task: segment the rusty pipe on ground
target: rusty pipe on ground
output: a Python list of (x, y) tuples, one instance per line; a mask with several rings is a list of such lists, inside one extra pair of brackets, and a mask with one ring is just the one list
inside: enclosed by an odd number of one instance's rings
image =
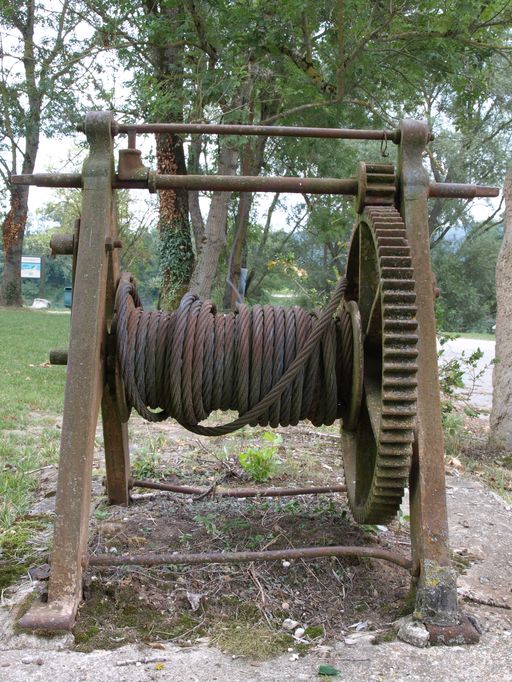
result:
[(205, 488), (166, 483), (157, 482), (146, 480), (140, 480), (129, 478), (129, 485), (130, 489), (136, 487), (159, 490), (183, 494), (204, 496), (245, 498), (248, 497), (277, 497), (316, 494), (324, 494), (346, 492), (346, 485), (336, 484), (328, 486), (317, 486), (286, 488), (282, 487), (259, 488), (243, 487), (233, 488), (219, 487)]
[(412, 560), (379, 547), (355, 546), (333, 546), (331, 547), (310, 547), (287, 549), (256, 551), (222, 552), (212, 552), (184, 554), (169, 552), (159, 554), (155, 553), (130, 554), (120, 555), (103, 554), (90, 556), (86, 561), (90, 567), (107, 568), (114, 566), (125, 566), (130, 565), (151, 566), (171, 564), (178, 565), (184, 564), (195, 565), (218, 563), (242, 563), (256, 561), (271, 561), (295, 559), (311, 559), (325, 557), (346, 557), (353, 556), (385, 560), (412, 572)]

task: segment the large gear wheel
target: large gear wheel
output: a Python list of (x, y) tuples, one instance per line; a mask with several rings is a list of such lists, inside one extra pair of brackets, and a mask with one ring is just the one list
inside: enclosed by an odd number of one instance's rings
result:
[(363, 350), (362, 398), (357, 423), (345, 422), (342, 427), (343, 458), (349, 503), (355, 520), (360, 523), (386, 523), (395, 516), (400, 506), (409, 475), (416, 414), (417, 335), (415, 282), (405, 226), (399, 212), (392, 206), (372, 206), (365, 209), (358, 221), (351, 240), (347, 263), (347, 306), (353, 300), (358, 306), (361, 322)]

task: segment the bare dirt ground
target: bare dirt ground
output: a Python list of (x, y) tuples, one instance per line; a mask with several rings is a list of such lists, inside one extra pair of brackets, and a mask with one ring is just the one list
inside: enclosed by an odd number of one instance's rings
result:
[[(20, 609), (26, 607), (32, 593), (44, 592), (46, 582), (28, 579), (3, 591), (0, 615), (0, 680), (219, 680), (317, 680), (320, 665), (334, 665), (342, 680), (512, 680), (512, 510), (504, 500), (475, 480), (461, 477), (458, 462), (451, 463), (447, 480), (453, 560), (460, 573), (458, 581), (461, 607), (480, 621), (483, 633), (480, 645), (416, 649), (395, 639), (392, 624), (405, 610), (409, 576), (401, 569), (378, 561), (329, 559), (230, 566), (137, 568), (87, 572), (84, 598), (73, 637), (48, 640), (14, 632), (13, 621)], [(137, 493), (130, 508), (105, 507), (102, 485), (102, 454), (99, 442), (93, 489), (91, 553), (257, 549), (326, 544), (376, 544), (406, 554), (410, 551), (407, 510), (389, 527), (358, 527), (352, 521), (342, 495), (242, 500)], [(239, 464), (237, 455), (249, 446), (261, 446), (261, 435), (249, 429), (227, 439), (197, 439), (173, 424), (148, 427), (134, 419), (132, 440), (137, 477), (158, 477), (200, 486), (249, 484)], [(335, 429), (317, 431), (303, 426), (283, 432), (271, 485), (323, 484), (343, 481)], [(31, 514), (51, 518), (56, 470), (43, 471), (38, 501)], [(43, 578), (50, 534), (39, 538), (41, 574)], [(282, 626), (288, 621), (296, 623), (290, 630)]]

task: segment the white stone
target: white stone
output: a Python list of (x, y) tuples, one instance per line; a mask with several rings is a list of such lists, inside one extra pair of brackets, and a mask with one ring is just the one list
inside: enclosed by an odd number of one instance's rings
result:
[(420, 648), (426, 647), (429, 642), (429, 633), (424, 624), (416, 620), (411, 615), (398, 620), (398, 631), (397, 635), (399, 639), (413, 646)]

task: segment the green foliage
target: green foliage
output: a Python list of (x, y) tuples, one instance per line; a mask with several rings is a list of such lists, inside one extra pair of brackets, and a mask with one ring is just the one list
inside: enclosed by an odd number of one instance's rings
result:
[(250, 447), (243, 452), (239, 454), (239, 461), (242, 468), (249, 477), (256, 482), (260, 483), (269, 480), (277, 470), (279, 464), (276, 458), (278, 447), (282, 440), (281, 436), (272, 432), (265, 432), (262, 437), (266, 441), (267, 445), (257, 448)]
[(161, 435), (153, 438), (148, 434), (145, 440), (145, 445), (138, 450), (136, 455), (132, 464), (132, 474), (134, 479), (153, 479), (157, 480), (163, 478), (165, 473), (160, 466), (161, 452), (165, 442), (165, 437)]
[(494, 229), (482, 234), (471, 234), (465, 239), (460, 239), (455, 242), (441, 242), (433, 249), (432, 256), (433, 267), (441, 294), (437, 303), (439, 325), (442, 330), (460, 332), (491, 332), (496, 318), (495, 266), (501, 242), (501, 233)]
[(216, 514), (210, 513), (202, 515), (195, 515), (193, 518), (194, 521), (203, 527), (208, 534), (216, 537), (220, 537), (220, 532), (215, 522), (217, 518)]
[(163, 275), (163, 286), (160, 304), (163, 309), (171, 309), (177, 305), (181, 296), (186, 292), (192, 272), (194, 261), (194, 256), (190, 248), (190, 237), (181, 232), (173, 226), (160, 233), (160, 244), (159, 251), (161, 271)]
[[(483, 356), (483, 351), (479, 348), (468, 354), (464, 350), (459, 355), (448, 360), (444, 358), (445, 352), (444, 346), (451, 340), (453, 340), (458, 337), (453, 334), (439, 334), (439, 339), (440, 347), (438, 352), (438, 356), (440, 360), (439, 367), (439, 377), (441, 393), (443, 397), (443, 401), (442, 405), (444, 413), (452, 412), (454, 408), (453, 399), (458, 396), (461, 401), (460, 390), (467, 388), (468, 392), (465, 399), (466, 404), (473, 391), (476, 384), (485, 372), (486, 367), (479, 367), (479, 362)], [(469, 378), (470, 386), (467, 385), (467, 378)]]
[(487, 367), (479, 368), (479, 362), (484, 355), (480, 348), (468, 354), (464, 351), (458, 356), (445, 360), (445, 347), (448, 342), (458, 337), (453, 334), (440, 334), (439, 339), (440, 347), (438, 353), (439, 361), (439, 375), (441, 395), (442, 420), (446, 453), (451, 456), (458, 455), (461, 451), (464, 428), (464, 414), (471, 416), (477, 416), (478, 410), (471, 406), (469, 400), (476, 384), (485, 371)]
[(323, 664), (319, 666), (318, 673), (319, 677), (337, 677), (341, 674), (339, 670), (333, 666), (328, 664)]

